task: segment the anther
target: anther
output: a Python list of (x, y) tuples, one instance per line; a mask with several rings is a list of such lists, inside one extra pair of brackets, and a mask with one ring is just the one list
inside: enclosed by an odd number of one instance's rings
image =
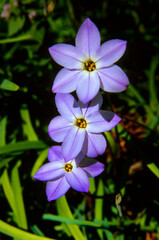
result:
[(66, 166), (64, 168), (66, 172), (71, 172), (73, 168), (73, 165), (68, 163), (64, 165)]

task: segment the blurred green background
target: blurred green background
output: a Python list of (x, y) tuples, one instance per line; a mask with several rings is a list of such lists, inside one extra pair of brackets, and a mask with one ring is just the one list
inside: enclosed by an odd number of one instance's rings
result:
[[(102, 1), (52, 0), (0, 0), (0, 7), (0, 239), (26, 240), (31, 239), (37, 240), (58, 239), (73, 239), (80, 240), (85, 239), (150, 240), (159, 239), (159, 107), (158, 93), (159, 89), (159, 0), (149, 0), (142, 1), (136, 0)], [(123, 57), (117, 63), (127, 74), (131, 84), (125, 92), (108, 94), (103, 93), (104, 101), (102, 109), (112, 109), (123, 119), (118, 126), (106, 135), (109, 145), (104, 155), (97, 159), (105, 164), (105, 172), (95, 179), (91, 179), (91, 186), (88, 194), (83, 194), (70, 189), (67, 195), (53, 202), (47, 203), (45, 191), (45, 183), (36, 181), (32, 177), (39, 167), (47, 161), (47, 152), (49, 147), (56, 144), (49, 137), (47, 131), (48, 124), (57, 113), (54, 99), (55, 95), (51, 91), (54, 78), (61, 67), (56, 64), (49, 55), (48, 48), (53, 45), (60, 42), (74, 44), (76, 33), (82, 23), (88, 16), (100, 30), (102, 42), (116, 38), (127, 40), (127, 49)], [(121, 206), (116, 207), (115, 198), (119, 192), (122, 196)], [(123, 217), (119, 217), (118, 207), (122, 209)]]

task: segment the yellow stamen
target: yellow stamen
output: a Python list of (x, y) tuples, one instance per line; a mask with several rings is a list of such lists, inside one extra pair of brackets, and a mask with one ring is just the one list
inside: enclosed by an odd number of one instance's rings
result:
[(87, 123), (85, 119), (77, 119), (75, 125), (80, 128), (86, 128), (87, 127)]
[(73, 168), (73, 165), (68, 163), (64, 165), (66, 166), (64, 168), (66, 172), (71, 172)]
[(84, 68), (84, 69), (90, 72), (95, 70), (96, 68), (96, 66), (94, 62), (90, 60), (86, 62), (85, 61)]

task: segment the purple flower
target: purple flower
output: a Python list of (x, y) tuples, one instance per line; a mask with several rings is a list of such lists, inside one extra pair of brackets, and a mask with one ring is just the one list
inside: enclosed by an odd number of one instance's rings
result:
[(43, 181), (48, 181), (46, 187), (46, 192), (48, 200), (49, 201), (54, 200), (64, 195), (69, 189), (71, 187), (76, 190), (80, 192), (88, 192), (89, 188), (89, 181), (88, 177), (94, 177), (100, 174), (104, 169), (104, 164), (100, 163), (94, 159), (91, 159), (87, 158), (83, 159), (84, 155), (80, 153), (77, 158), (72, 160), (68, 162), (65, 162), (64, 158), (62, 157), (61, 150), (61, 146), (54, 146), (49, 149), (48, 155), (48, 159), (50, 162), (44, 165), (38, 170), (34, 176), (34, 178)]
[(48, 130), (49, 135), (54, 141), (58, 142), (62, 142), (62, 154), (66, 161), (68, 161), (76, 157), (81, 151), (89, 157), (95, 157), (99, 155), (103, 154), (106, 148), (106, 141), (104, 137), (101, 133), (110, 130), (122, 119), (112, 112), (99, 110), (99, 109), (102, 104), (102, 97), (100, 93), (90, 102), (85, 104), (76, 101), (71, 94), (61, 93), (57, 93), (55, 97), (56, 106), (61, 116), (57, 116), (53, 118), (49, 125)]
[(128, 78), (121, 68), (113, 64), (121, 58), (125, 51), (126, 47), (126, 41), (117, 39), (110, 40), (100, 45), (100, 34), (98, 29), (94, 23), (88, 18), (83, 22), (76, 36), (75, 42), (76, 46), (71, 45), (62, 43), (54, 45), (48, 49), (53, 59), (59, 64), (64, 67), (62, 70), (60, 70), (55, 79), (53, 86), (52, 91), (56, 93), (69, 93), (76, 90), (79, 100), (85, 103), (93, 99), (97, 94), (100, 88), (108, 92), (118, 92), (122, 91), (126, 89), (129, 82)]

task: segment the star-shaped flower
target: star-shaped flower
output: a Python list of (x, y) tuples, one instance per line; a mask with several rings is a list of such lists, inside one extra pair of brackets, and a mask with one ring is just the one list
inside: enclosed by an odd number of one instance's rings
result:
[(61, 146), (54, 146), (49, 149), (48, 156), (49, 163), (48, 163), (44, 165), (38, 170), (34, 176), (35, 179), (43, 181), (48, 181), (46, 187), (46, 192), (48, 200), (49, 201), (55, 200), (56, 199), (64, 195), (69, 189), (71, 187), (76, 190), (80, 192), (88, 192), (89, 188), (89, 181), (88, 177), (94, 177), (100, 174), (104, 169), (104, 165), (94, 159), (86, 158), (83, 159), (84, 155), (83, 154), (79, 154), (77, 158), (69, 161), (70, 162), (65, 162), (64, 158), (62, 157), (61, 150)]
[(120, 92), (126, 89), (129, 81), (126, 75), (122, 69), (116, 65), (113, 64), (120, 59), (124, 53), (126, 48), (126, 41), (117, 39), (110, 40), (100, 45), (100, 34), (98, 29), (94, 23), (88, 18), (83, 22), (83, 23), (77, 33), (75, 41), (75, 46), (69, 44), (59, 43), (61, 44), (56, 44), (49, 48), (49, 51), (53, 59), (59, 64), (64, 67), (62, 70), (60, 70), (55, 79), (52, 89), (53, 93), (69, 93), (76, 90), (79, 100), (85, 103), (93, 99), (97, 94), (100, 88), (105, 91), (110, 92)]
[(95, 157), (99, 155), (103, 154), (106, 148), (106, 141), (104, 137), (101, 133), (109, 130), (113, 128), (121, 119), (115, 113), (108, 111), (98, 110), (102, 104), (102, 97), (99, 92), (94, 99), (88, 103), (84, 104), (80, 102), (77, 102), (71, 94), (57, 93), (55, 97), (56, 106), (61, 116), (57, 116), (53, 118), (49, 125), (48, 130), (49, 135), (54, 141), (58, 142), (62, 142), (62, 154), (66, 161), (68, 161), (76, 157), (81, 151), (89, 157)]

